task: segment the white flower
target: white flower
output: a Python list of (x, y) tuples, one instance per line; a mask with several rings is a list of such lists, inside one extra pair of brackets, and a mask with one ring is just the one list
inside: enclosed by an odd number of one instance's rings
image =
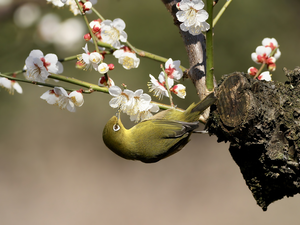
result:
[(139, 89), (134, 92), (132, 92), (132, 91), (128, 93), (129, 99), (123, 106), (123, 107), (122, 111), (128, 115), (135, 115), (141, 111), (143, 111), (147, 110), (148, 106), (151, 101), (151, 97), (147, 94), (143, 94), (143, 90), (141, 89)]
[(143, 93), (143, 89), (139, 89), (134, 92), (130, 90), (126, 89), (123, 92), (120, 87), (114, 86), (113, 86), (109, 88), (109, 93), (114, 97), (110, 100), (109, 105), (114, 108), (117, 108), (128, 115), (129, 115), (131, 120), (137, 122), (143, 120), (152, 116), (151, 112), (156, 112), (159, 110), (158, 106), (151, 103), (151, 97), (147, 94)]
[(60, 0), (47, 0), (47, 2), (51, 3), (55, 6), (59, 7), (63, 7), (64, 5), (64, 3)]
[[(76, 0), (67, 0), (65, 4), (70, 6), (70, 11), (73, 12), (73, 13), (75, 16), (81, 14), (79, 9), (75, 1)], [(97, 0), (92, 0), (88, 1), (93, 4), (92, 5), (96, 4), (97, 2)], [(91, 10), (87, 11), (86, 12), (86, 13), (90, 13), (93, 11)]]
[(264, 38), (262, 42), (262, 45), (266, 47), (270, 47), (272, 50), (273, 51), (276, 47), (277, 49), (274, 55), (274, 58), (277, 59), (281, 56), (281, 53), (278, 47), (279, 47), (277, 40), (274, 38)]
[(183, 99), (185, 98), (186, 94), (186, 88), (185, 86), (181, 84), (176, 84), (178, 85), (174, 85), (170, 90), (171, 91), (177, 95), (179, 97)]
[(15, 90), (20, 94), (24, 93), (23, 92), (22, 88), (19, 84), (19, 83), (13, 80), (10, 80), (4, 77), (0, 77), (0, 86), (6, 89), (9, 93), (13, 95)]
[(276, 39), (274, 38), (264, 38), (262, 41), (262, 45), (266, 47), (271, 47), (272, 49), (272, 50), (276, 48), (277, 46), (278, 48), (278, 43)]
[(133, 115), (130, 116), (130, 120), (133, 121), (138, 122), (148, 119), (154, 115), (150, 112), (157, 112), (159, 111), (159, 107), (155, 104), (151, 103), (149, 103), (147, 107), (144, 111), (139, 111), (137, 114)]
[(178, 80), (182, 78), (183, 74), (182, 70), (180, 68), (180, 60), (173, 61), (170, 57), (166, 62), (165, 65), (165, 71), (167, 74), (169, 78)]
[[(158, 79), (160, 80), (158, 80), (155, 78), (150, 74), (149, 73), (150, 81), (149, 83), (148, 81), (149, 91), (151, 92), (155, 92), (152, 94), (162, 100), (163, 96), (169, 97), (168, 91), (167, 90), (165, 86), (164, 72), (163, 74), (163, 72), (159, 75)], [(168, 78), (168, 80), (169, 88), (173, 86), (174, 83), (173, 79)]]
[(272, 81), (271, 75), (269, 71), (266, 71), (262, 73), (257, 77), (258, 79), (259, 80)]
[(50, 74), (51, 75), (50, 73), (58, 74), (63, 72), (63, 68), (62, 64), (58, 61), (58, 59), (56, 55), (51, 53), (44, 56), (42, 51), (38, 50), (32, 50), (27, 58), (26, 57), (25, 64), (27, 70), (25, 74), (25, 78), (29, 80), (40, 82), (44, 83)]
[(81, 107), (83, 105), (84, 101), (84, 99), (82, 93), (79, 91), (72, 91), (69, 95), (70, 100), (76, 105), (74, 106)]
[(67, 92), (64, 88), (60, 87), (54, 87), (54, 89), (50, 90), (49, 90), (43, 94), (40, 98), (44, 100), (49, 104), (53, 105), (53, 104), (57, 105), (62, 109), (66, 109), (71, 112), (75, 112), (76, 111), (75, 106), (79, 107), (83, 105), (84, 101), (82, 93), (78, 91), (74, 91), (69, 94)]
[(104, 74), (108, 72), (109, 70), (109, 66), (105, 63), (101, 63), (98, 67), (98, 71), (100, 74)]
[(123, 67), (124, 68), (128, 70), (133, 68), (137, 68), (139, 66), (140, 60), (141, 59), (137, 58), (135, 53), (131, 52), (125, 51), (122, 49), (118, 50), (116, 50), (113, 54), (117, 59), (118, 57), (118, 63), (122, 65)]
[(260, 63), (266, 62), (266, 61), (269, 57), (272, 51), (273, 50), (269, 47), (262, 46), (258, 46), (256, 49), (256, 52), (252, 53), (251, 56), (252, 60), (257, 63), (259, 64)]
[(98, 68), (98, 64), (103, 61), (103, 56), (97, 52), (94, 52), (90, 53), (87, 46), (87, 43), (86, 43), (84, 48), (81, 48), (86, 52), (84, 53), (83, 53), (77, 57), (79, 61), (83, 64), (82, 67), (85, 70), (91, 70), (93, 67), (97, 72)]
[(206, 22), (205, 22), (208, 18), (208, 14), (204, 9), (203, 11), (204, 3), (200, 0), (182, 0), (181, 2), (176, 5), (179, 10), (176, 14), (178, 21), (182, 22), (180, 25), (181, 30), (185, 31), (189, 31), (189, 33), (193, 35), (197, 35), (201, 33), (210, 29), (210, 25)]
[(123, 110), (124, 106), (129, 100), (129, 96), (130, 96), (132, 91), (131, 91), (127, 89), (126, 88), (123, 92), (120, 87), (116, 86), (113, 86), (109, 88), (109, 94), (113, 96), (114, 97), (110, 100), (109, 105), (113, 108), (121, 108), (119, 109)]
[[(107, 87), (108, 85), (106, 79), (106, 77), (105, 76), (101, 76), (103, 77), (99, 78), (98, 82), (98, 86), (103, 87)], [(109, 78), (110, 86), (108, 87), (115, 86), (115, 84), (113, 80), (109, 77), (108, 80)]]
[(58, 97), (55, 93), (53, 89), (49, 90), (43, 94), (40, 98), (46, 101), (47, 103), (52, 105), (57, 103), (58, 99)]
[(102, 41), (106, 43), (110, 44), (115, 48), (119, 49), (121, 46), (120, 41), (125, 42), (127, 41), (127, 34), (124, 30), (126, 26), (124, 21), (122, 19), (118, 18), (112, 21), (110, 20), (106, 20), (102, 21), (101, 26), (101, 33)]

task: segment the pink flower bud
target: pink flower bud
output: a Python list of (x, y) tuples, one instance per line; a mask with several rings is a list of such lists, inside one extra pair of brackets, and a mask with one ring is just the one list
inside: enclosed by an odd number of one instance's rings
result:
[(89, 11), (92, 7), (92, 3), (90, 1), (86, 1), (83, 6), (83, 10), (85, 11)]
[(274, 64), (276, 61), (275, 57), (269, 57), (268, 59), (267, 57), (266, 63), (269, 64)]
[(255, 76), (257, 74), (258, 70), (258, 69), (254, 67), (250, 67), (247, 72), (249, 72), (247, 73), (253, 76)]
[(109, 70), (113, 70), (114, 68), (114, 64), (108, 64)]
[(276, 64), (274, 63), (270, 63), (272, 64), (268, 64), (268, 70), (271, 71), (275, 71), (276, 69)]
[(91, 37), (90, 33), (88, 33), (84, 35), (84, 40), (88, 41), (92, 38)]

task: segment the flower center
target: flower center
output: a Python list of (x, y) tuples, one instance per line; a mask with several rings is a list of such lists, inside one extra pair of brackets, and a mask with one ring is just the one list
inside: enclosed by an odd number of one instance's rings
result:
[(43, 66), (48, 70), (48, 68), (46, 68), (52, 64), (48, 62), (47, 63), (44, 57), (43, 57), (39, 59), (43, 62)]

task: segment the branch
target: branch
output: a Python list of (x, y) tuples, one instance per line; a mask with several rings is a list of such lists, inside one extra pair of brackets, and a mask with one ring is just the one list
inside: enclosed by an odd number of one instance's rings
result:
[[(196, 36), (189, 34), (189, 32), (183, 32), (179, 26), (180, 24), (176, 17), (176, 12), (178, 11), (176, 7), (176, 3), (180, 1), (172, 0), (173, 1), (167, 0), (162, 0), (165, 6), (172, 16), (175, 24), (178, 28), (182, 38), (188, 55), (190, 69), (189, 67), (188, 72), (188, 76), (192, 81), (195, 87), (200, 100), (204, 99), (210, 92), (206, 87), (206, 48), (205, 37), (202, 33)], [(209, 113), (207, 110), (203, 118), (207, 118)]]

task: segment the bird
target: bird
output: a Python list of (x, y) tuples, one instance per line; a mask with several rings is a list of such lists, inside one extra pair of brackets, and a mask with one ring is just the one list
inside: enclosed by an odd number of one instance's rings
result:
[(194, 130), (199, 127), (199, 117), (202, 112), (213, 104), (217, 100), (213, 92), (197, 104), (193, 103), (184, 111), (180, 111), (174, 108), (169, 109), (158, 113), (148, 119), (141, 122), (129, 129), (126, 129), (123, 125), (120, 118), (119, 112), (108, 121), (103, 130), (102, 137), (105, 144), (109, 149), (121, 157), (130, 160), (138, 160), (145, 163), (154, 163), (172, 155), (182, 149), (189, 141), (189, 139)]

